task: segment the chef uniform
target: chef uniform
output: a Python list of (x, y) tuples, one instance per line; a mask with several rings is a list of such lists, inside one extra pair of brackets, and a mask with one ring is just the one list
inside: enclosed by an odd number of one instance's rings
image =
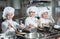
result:
[[(27, 13), (29, 17), (26, 18), (25, 22), (25, 26), (29, 26), (29, 24), (33, 24), (34, 27), (37, 27), (37, 17), (36, 19), (34, 15), (34, 17), (30, 17), (29, 14), (29, 12), (33, 11), (33, 13), (34, 11), (36, 15), (37, 14), (37, 10), (38, 10), (36, 6), (32, 6), (27, 9)], [(32, 30), (31, 30), (33, 27), (32, 28), (28, 30), (31, 32), (35, 32)]]
[[(14, 15), (12, 16), (14, 16), (15, 9), (11, 7), (6, 7), (3, 12), (3, 18), (6, 19), (3, 23), (2, 21), (2, 32), (8, 37), (9, 35), (9, 39), (15, 39), (15, 29), (19, 28), (19, 24), (14, 21), (11, 19), (8, 20), (6, 16), (7, 15), (10, 13)], [(12, 27), (9, 29), (8, 27), (9, 23)]]
[[(48, 19), (48, 16), (45, 18), (42, 17), (44, 13), (44, 12), (48, 14), (50, 13), (48, 13), (49, 11), (45, 6), (42, 10), (41, 8), (40, 14), (39, 12), (40, 20), (39, 18), (40, 24), (39, 26), (41, 27), (45, 27), (46, 31), (48, 31), (50, 26), (49, 23), (53, 23), (54, 23), (54, 20), (52, 20)], [(52, 21), (53, 21), (53, 22), (52, 22)]]
[(42, 14), (45, 14), (42, 12), (46, 12), (47, 11), (46, 8), (44, 8), (40, 10), (39, 14), (40, 20), (39, 18), (40, 24), (40, 26), (43, 27), (42, 24), (49, 23), (48, 19), (46, 19), (42, 18)]

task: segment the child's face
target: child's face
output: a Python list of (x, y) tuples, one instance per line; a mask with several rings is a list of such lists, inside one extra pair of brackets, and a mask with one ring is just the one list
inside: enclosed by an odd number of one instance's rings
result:
[(42, 16), (43, 18), (47, 18), (48, 16), (48, 12), (43, 12)]
[(30, 17), (34, 17), (35, 16), (35, 12), (33, 11), (32, 11), (29, 13)]
[(7, 19), (12, 19), (14, 15), (12, 13), (8, 13), (10, 14), (7, 14), (6, 18), (7, 16)]

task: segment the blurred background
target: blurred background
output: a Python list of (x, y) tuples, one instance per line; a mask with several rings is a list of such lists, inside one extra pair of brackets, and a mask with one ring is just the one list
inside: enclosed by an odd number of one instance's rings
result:
[(55, 18), (56, 16), (57, 15), (54, 16), (55, 13), (56, 15), (55, 10), (55, 9), (59, 9), (59, 6), (58, 1), (60, 0), (0, 0), (0, 20), (2, 17), (2, 13), (3, 9), (7, 6), (11, 6), (11, 7), (15, 8), (16, 12), (15, 10), (15, 15), (14, 19), (19, 18), (26, 17), (27, 16), (26, 11), (27, 8), (31, 6), (37, 6), (39, 8), (43, 7), (47, 7), (50, 11), (50, 16), (52, 14)]
[(42, 7), (46, 7), (50, 10), (50, 14), (53, 13), (51, 14), (55, 17), (57, 17), (57, 14), (59, 14), (60, 10), (59, 11), (60, 5), (60, 0), (0, 0), (0, 20), (2, 17), (2, 12), (5, 7), (8, 6), (14, 7), (16, 11), (15, 12), (15, 17), (13, 18), (19, 18), (27, 16), (26, 11), (26, 9), (30, 6), (37, 6), (38, 8)]

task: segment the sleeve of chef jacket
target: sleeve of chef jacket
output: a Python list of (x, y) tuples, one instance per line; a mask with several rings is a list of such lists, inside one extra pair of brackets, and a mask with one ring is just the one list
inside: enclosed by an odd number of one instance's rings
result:
[(4, 25), (7, 23), (4, 24), (3, 22), (1, 26), (2, 26), (2, 32), (5, 32), (7, 29), (7, 25)]
[(29, 26), (29, 21), (31, 20), (25, 19), (25, 26)]

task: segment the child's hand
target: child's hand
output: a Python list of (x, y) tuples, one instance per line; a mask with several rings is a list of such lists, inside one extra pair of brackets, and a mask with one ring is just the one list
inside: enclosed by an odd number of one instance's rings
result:
[(8, 29), (11, 29), (12, 27), (12, 25), (10, 24), (8, 24)]

